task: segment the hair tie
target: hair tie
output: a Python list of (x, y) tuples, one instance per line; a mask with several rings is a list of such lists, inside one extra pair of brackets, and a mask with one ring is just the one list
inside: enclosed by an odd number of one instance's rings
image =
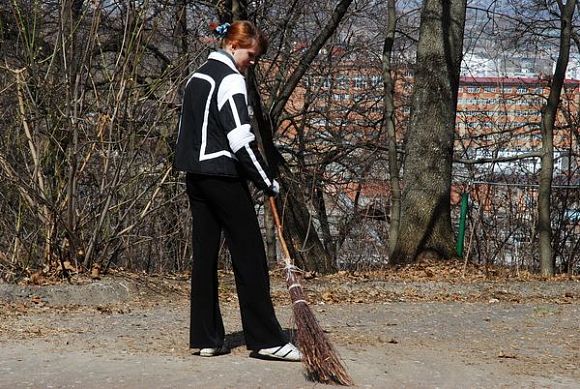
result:
[(220, 25), (217, 25), (213, 30), (214, 34), (218, 36), (220, 38), (225, 38), (229, 29), (231, 25), (227, 22)]

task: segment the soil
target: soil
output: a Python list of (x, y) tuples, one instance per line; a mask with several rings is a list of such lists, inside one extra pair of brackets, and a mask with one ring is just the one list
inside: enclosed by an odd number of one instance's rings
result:
[[(400, 272), (340, 273), (336, 275), (302, 280), (312, 309), (339, 353), (358, 388), (580, 388), (580, 279), (571, 277), (548, 281), (525, 276), (505, 277), (453, 269), (423, 267)], [(232, 274), (221, 273), (221, 301), (231, 354), (210, 358), (193, 355), (187, 346), (189, 320), (188, 277), (160, 277), (118, 273), (96, 280), (77, 276), (73, 281), (35, 285), (0, 283), (0, 388), (319, 388), (325, 386), (309, 380), (301, 363), (275, 362), (250, 358), (244, 344)], [(272, 275), (272, 293), (280, 323), (292, 334), (293, 322), (284, 280), (276, 273)]]

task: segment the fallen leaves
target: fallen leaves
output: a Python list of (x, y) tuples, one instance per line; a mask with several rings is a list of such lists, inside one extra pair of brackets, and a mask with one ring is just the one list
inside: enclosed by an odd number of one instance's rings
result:
[[(429, 260), (401, 267), (366, 271), (342, 271), (329, 275), (319, 275), (301, 281), (310, 304), (337, 304), (341, 303), (362, 304), (431, 301), (435, 302), (482, 302), (492, 304), (503, 302), (516, 303), (526, 303), (548, 301), (558, 304), (572, 304), (580, 301), (580, 294), (576, 292), (575, 286), (559, 295), (553, 295), (552, 286), (564, 281), (580, 281), (580, 277), (560, 276), (550, 280), (520, 270), (517, 274), (513, 269), (472, 264), (459, 261), (438, 261)], [(273, 292), (273, 298), (278, 303), (287, 304), (289, 300), (286, 292)], [(275, 271), (272, 274), (273, 283), (283, 284), (284, 281), (279, 272)]]
[(319, 278), (328, 279), (368, 280), (403, 281), (437, 281), (455, 283), (465, 283), (487, 281), (495, 282), (500, 281), (546, 281), (550, 282), (567, 281), (580, 281), (580, 277), (566, 274), (561, 274), (547, 280), (543, 276), (520, 269), (482, 264), (467, 263), (453, 260), (445, 261), (427, 259), (420, 262), (411, 264), (374, 270), (368, 269), (349, 271), (340, 271), (332, 275), (318, 276)]
[(109, 304), (107, 305), (97, 305), (95, 309), (99, 312), (106, 315), (121, 314), (126, 314), (131, 312), (132, 311), (129, 307), (122, 305), (121, 306), (117, 304)]
[(500, 351), (497, 356), (498, 358), (509, 359), (517, 359), (517, 355), (515, 353), (511, 353), (502, 351)]
[(101, 268), (100, 264), (94, 264), (91, 270), (90, 274), (90, 278), (96, 280), (102, 279), (101, 278)]
[[(516, 278), (508, 270), (468, 264), (464, 270), (464, 263), (456, 261), (426, 262), (395, 268), (365, 271), (341, 271), (330, 275), (310, 274), (301, 282), (310, 305), (338, 304), (388, 304), (402, 302), (478, 302), (490, 304), (507, 303), (533, 303), (578, 304), (580, 300), (579, 285), (580, 278), (557, 277), (553, 280), (542, 281), (528, 277)], [(74, 276), (70, 285), (61, 279), (51, 278), (42, 272), (34, 279), (40, 289), (57, 285), (59, 289), (70, 286), (72, 293), (77, 284), (85, 284), (119, 282), (127, 285), (127, 292), (141, 307), (174, 301), (184, 304), (189, 304), (190, 281), (188, 272), (175, 275), (150, 275), (110, 269), (108, 275), (99, 274), (104, 280), (91, 279), (88, 272)], [(220, 270), (218, 274), (220, 303), (237, 305), (238, 301), (233, 272)], [(271, 273), (272, 297), (275, 304), (288, 305), (290, 301), (282, 273), (276, 269)], [(22, 296), (31, 307), (39, 308), (47, 305), (49, 301), (41, 297), (42, 292), (36, 291), (32, 285), (33, 293)], [(53, 302), (54, 292), (49, 302), (51, 307), (69, 305), (70, 301), (63, 301), (64, 293)], [(103, 314), (115, 313), (104, 306), (96, 309)], [(33, 281), (30, 279), (21, 286), (26, 287)], [(87, 295), (89, 305), (91, 296)]]

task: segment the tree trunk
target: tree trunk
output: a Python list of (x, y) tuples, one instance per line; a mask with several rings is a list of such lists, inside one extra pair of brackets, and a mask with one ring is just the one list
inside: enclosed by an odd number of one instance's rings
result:
[(554, 272), (554, 262), (552, 244), (551, 209), (551, 202), (552, 180), (554, 163), (553, 154), (553, 137), (554, 125), (557, 114), (561, 93), (565, 78), (566, 70), (568, 64), (572, 30), (572, 20), (577, 0), (568, 0), (564, 6), (559, 0), (561, 29), (559, 54), (551, 84), (551, 88), (548, 100), (542, 114), (541, 128), (542, 134), (542, 146), (541, 169), (539, 179), (538, 210), (538, 226), (541, 275), (552, 276)]
[(396, 264), (414, 262), (421, 254), (435, 254), (440, 258), (452, 258), (455, 254), (455, 246), (450, 214), (450, 194), (456, 107), (465, 20), (466, 0), (426, 0), (422, 9), (411, 117), (411, 127), (408, 134), (404, 172), (404, 187), (401, 204), (401, 222), (398, 236), (391, 262)]
[(276, 228), (272, 212), (269, 201), (264, 201), (264, 223), (265, 237), (266, 253), (268, 260), (269, 264), (275, 264), (277, 261), (277, 249), (276, 232)]
[(315, 187), (313, 193), (313, 200), (319, 222), (322, 237), (324, 242), (323, 243), (326, 251), (333, 262), (337, 262), (337, 253), (335, 239), (333, 238), (324, 196), (324, 192), (320, 181), (314, 183)]
[(388, 138), (388, 157), (391, 192), (390, 220), (389, 231), (389, 257), (392, 256), (397, 241), (400, 222), (401, 192), (400, 183), (400, 171), (397, 152), (397, 145), (395, 121), (394, 88), (394, 81), (391, 75), (391, 58), (393, 45), (395, 36), (396, 20), (396, 15), (395, 0), (388, 0), (387, 28), (383, 50), (383, 73), (384, 95), (384, 125)]
[(337, 270), (337, 264), (326, 250), (317, 233), (313, 223), (313, 219), (306, 205), (302, 190), (296, 183), (288, 187), (286, 183), (294, 183), (298, 181), (292, 179), (292, 173), (282, 165), (282, 176), (287, 178), (282, 185), (281, 195), (279, 196), (278, 209), (282, 216), (285, 237), (292, 257), (294, 259), (297, 266), (305, 270), (314, 271), (324, 274), (332, 273)]
[[(245, 15), (238, 15), (234, 18), (233, 11), (234, 8), (238, 9), (240, 8), (232, 4), (233, 0), (217, 0), (216, 5), (216, 11), (218, 15), (219, 21), (221, 23), (229, 22), (230, 24), (234, 20), (241, 19), (245, 19)], [(244, 1), (246, 0), (241, 0)]]
[[(189, 50), (188, 31), (188, 27), (187, 18), (188, 20), (187, 1), (185, 0), (177, 0), (175, 7), (175, 16), (176, 20), (174, 33), (177, 44), (179, 48), (180, 57), (184, 58), (186, 63), (189, 63)], [(183, 67), (182, 76), (185, 80), (190, 71), (189, 66), (187, 65)]]

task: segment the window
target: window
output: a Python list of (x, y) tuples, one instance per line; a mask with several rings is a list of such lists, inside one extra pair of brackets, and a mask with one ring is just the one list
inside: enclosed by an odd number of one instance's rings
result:
[(366, 83), (364, 77), (360, 76), (355, 76), (353, 79), (354, 87), (357, 88), (364, 88), (366, 87)]
[(338, 76), (337, 79), (338, 87), (344, 89), (344, 88), (348, 88), (348, 78), (345, 76)]
[(376, 87), (382, 84), (382, 78), (381, 76), (377, 76), (375, 75), (370, 77), (371, 85)]
[(347, 94), (336, 93), (332, 95), (332, 99), (336, 101), (346, 101), (350, 100), (350, 96), (351, 95)]
[(319, 118), (315, 119), (311, 119), (310, 124), (314, 127), (323, 127), (327, 125), (328, 123), (326, 118)]

